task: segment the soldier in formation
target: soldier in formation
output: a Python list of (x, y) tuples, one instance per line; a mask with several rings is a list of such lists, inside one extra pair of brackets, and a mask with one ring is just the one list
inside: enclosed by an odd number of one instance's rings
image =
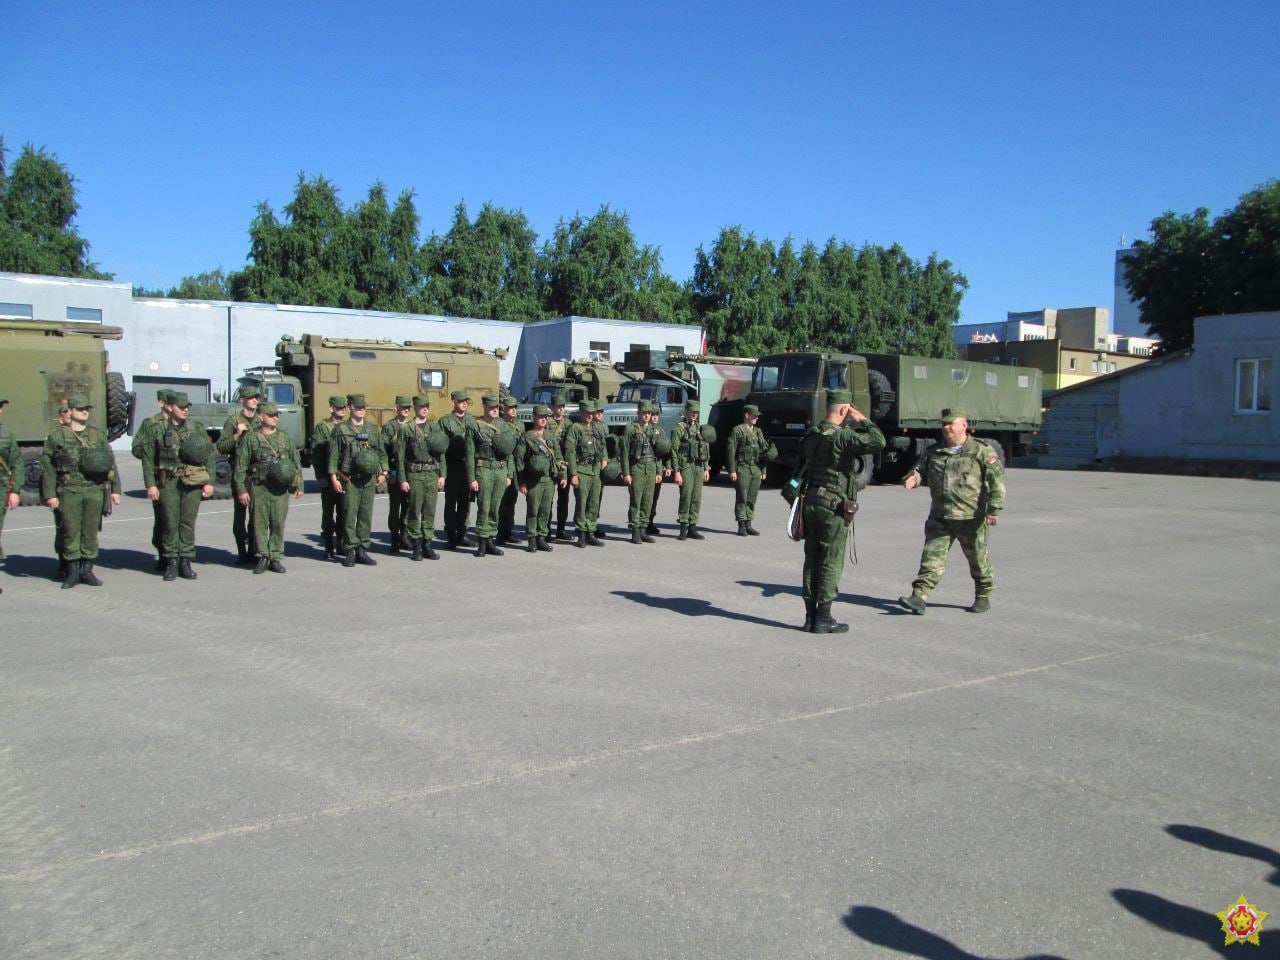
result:
[[(159, 411), (145, 419), (135, 433), (131, 446), (131, 452), (135, 459), (142, 460), (151, 442), (151, 431), (163, 428), (169, 418), (169, 409), (175, 394), (172, 389), (164, 388), (157, 391), (156, 395)], [(153, 516), (152, 545), (157, 555), (155, 572), (163, 571), (165, 563), (162, 546), (163, 536), (159, 501), (152, 501)]]
[(470, 486), (473, 476), (471, 440), (476, 419), (469, 413), (469, 399), (465, 390), (455, 390), (451, 395), (453, 410), (439, 421), (439, 425), (451, 439), (446, 456), (448, 467), (444, 491), (445, 497), (443, 523), (448, 548), (454, 551), (459, 545), (470, 546), (475, 544), (466, 537), (472, 492)]
[(853, 405), (851, 392), (842, 390), (827, 390), (827, 417), (805, 435), (801, 443), (797, 472), (805, 498), (803, 514), (805, 537), (803, 595), (806, 607), (805, 630), (816, 633), (842, 633), (848, 630), (847, 624), (836, 622), (831, 614), (831, 605), (838, 593), (844, 562), (844, 549), (857, 507), (858, 489), (856, 459), (883, 449), (886, 440), (880, 430)]
[(62, 584), (63, 590), (81, 583), (94, 587), (103, 585), (92, 569), (98, 554), (98, 536), (104, 509), (120, 502), (121, 485), (113, 454), (104, 433), (88, 423), (92, 407), (86, 397), (75, 394), (66, 400), (70, 409), (70, 424), (59, 424), (47, 437), (41, 455), (41, 494), (45, 504), (57, 512), (62, 535), (62, 559), (66, 572)]
[(163, 559), (163, 579), (169, 583), (179, 578), (194, 580), (197, 576), (191, 565), (195, 555), (195, 526), (201, 501), (213, 494), (212, 480), (216, 462), (216, 448), (210, 443), (204, 425), (189, 421), (190, 401), (183, 391), (172, 394), (166, 420), (153, 425), (140, 452), (144, 486), (149, 500), (158, 506), (161, 529), (161, 552)]
[(996, 586), (987, 548), (988, 528), (996, 525), (1004, 503), (1004, 470), (999, 457), (988, 443), (968, 435), (968, 421), (964, 409), (950, 408), (942, 411), (942, 441), (929, 449), (903, 483), (908, 491), (926, 483), (931, 493), (931, 508), (925, 523), (925, 541), (918, 572), (910, 596), (899, 597), (899, 603), (914, 614), (923, 616), (927, 607), (927, 597), (941, 580), (952, 543), (959, 541), (975, 585), (975, 599), (968, 612), (983, 613), (990, 609), (990, 596)]
[(346, 395), (330, 395), (329, 399), (330, 417), (317, 423), (313, 430), (310, 442), (313, 469), (320, 491), (321, 519), (321, 533), (324, 543), (326, 559), (336, 559), (337, 553), (343, 495), (334, 488), (330, 480), (329, 467), (333, 431), (345, 420), (347, 411)]
[[(664, 456), (659, 452), (657, 435), (662, 431), (656, 425), (658, 410), (654, 401), (642, 400), (638, 404), (636, 421), (628, 425), (622, 436), (619, 451), (623, 481), (629, 491), (628, 523), (632, 544), (653, 543), (655, 539), (647, 532), (652, 519), (654, 497), (657, 485), (661, 483)], [(669, 454), (669, 443), (665, 446)]]
[[(518, 545), (522, 540), (515, 532), (515, 511), (519, 494), (517, 484), (513, 481), (504, 491), (499, 509), (498, 528), (496, 543)], [(506, 396), (502, 399), (500, 418), (502, 426), (513, 434), (516, 443), (525, 431), (524, 424), (517, 419), (517, 402), (514, 397)]]
[(377, 486), (385, 480), (388, 467), (387, 457), (377, 425), (366, 420), (367, 406), (364, 394), (351, 394), (346, 397), (351, 417), (335, 428), (332, 435), (329, 462), (330, 480), (335, 490), (343, 496), (342, 538), (343, 566), (349, 568), (357, 564), (376, 566), (376, 560), (370, 556), (373, 503)]
[(402, 548), (410, 549), (409, 543), (403, 539), (405, 520), (407, 516), (407, 503), (400, 484), (402, 469), (396, 459), (400, 434), (411, 417), (412, 399), (408, 396), (399, 395), (395, 399), (396, 412), (394, 417), (382, 426), (381, 440), (388, 459), (387, 489), (389, 506), (388, 515), (388, 527), (390, 535), (390, 553), (398, 553)]
[(589, 400), (583, 400), (580, 405), (579, 421), (570, 426), (563, 442), (569, 480), (575, 492), (575, 508), (574, 521), (577, 533), (576, 547), (605, 545), (597, 533), (603, 471), (608, 462), (607, 447), (593, 426), (594, 404)]
[(699, 413), (697, 401), (687, 401), (684, 416), (672, 431), (671, 443), (675, 481), (680, 490), (678, 514), (679, 540), (701, 540), (705, 537), (697, 529), (704, 483), (710, 480), (710, 444), (698, 424)]
[[(257, 419), (257, 409), (259, 402), (259, 390), (251, 385), (240, 387), (239, 396), (241, 410), (229, 417), (223, 426), (217, 442), (217, 452), (228, 459), (233, 472), (236, 465), (236, 454), (241, 440), (245, 433), (258, 427), (260, 423)], [(250, 563), (253, 559), (250, 548), (249, 517), (248, 508), (236, 501), (233, 506), (233, 518), (232, 529), (237, 548), (239, 563)]]
[(549, 437), (547, 427), (552, 411), (547, 405), (534, 405), (530, 428), (522, 433), (514, 452), (515, 472), (520, 492), (526, 496), (526, 531), (528, 552), (551, 552), (552, 548), (549, 542), (551, 506), (558, 489), (567, 489), (567, 482), (564, 476), (565, 465), (557, 447)]
[(238, 449), (233, 480), (233, 491), (239, 503), (251, 510), (256, 562), (253, 574), (264, 574), (267, 570), (283, 574), (284, 532), (290, 491), (295, 499), (302, 497), (303, 477), (299, 454), (287, 433), (278, 429), (280, 409), (269, 401), (258, 408), (259, 429), (245, 434)]
[(482, 396), (483, 418), (474, 422), (471, 437), (471, 456), (468, 481), (469, 489), (476, 494), (477, 513), (476, 518), (477, 558), (488, 555), (501, 556), (505, 553), (494, 541), (499, 529), (499, 513), (503, 496), (513, 481), (513, 467), (511, 456), (515, 444), (514, 436), (501, 422), (499, 416), (500, 398), (492, 393)]
[(438, 555), (431, 545), (435, 535), (435, 513), (438, 493), (444, 489), (447, 481), (448, 462), (445, 454), (449, 445), (449, 438), (439, 425), (429, 421), (430, 403), (428, 396), (418, 395), (413, 398), (415, 417), (399, 432), (396, 461), (404, 466), (399, 486), (407, 504), (405, 528), (412, 552), (410, 560), (438, 559)]
[[(16, 508), (19, 504), (21, 483), (25, 467), (16, 435), (0, 420), (0, 535), (2, 535), (5, 517), (8, 510)], [(8, 400), (0, 396), (0, 415), (5, 411)], [(0, 561), (4, 561), (4, 551), (0, 545)]]
[(764, 466), (767, 462), (767, 452), (770, 445), (757, 424), (761, 412), (755, 404), (748, 404), (744, 406), (743, 423), (736, 425), (730, 433), (726, 445), (726, 462), (730, 480), (735, 486), (735, 515), (738, 536), (755, 536), (760, 534), (752, 524), (761, 483), (767, 478)]
[[(550, 407), (551, 412), (546, 429), (547, 442), (563, 462), (564, 458), (563, 442), (571, 423), (566, 416), (566, 397), (558, 393), (553, 396)], [(567, 481), (557, 485), (555, 496), (555, 539), (560, 540), (570, 539), (565, 529), (568, 516), (570, 489)]]

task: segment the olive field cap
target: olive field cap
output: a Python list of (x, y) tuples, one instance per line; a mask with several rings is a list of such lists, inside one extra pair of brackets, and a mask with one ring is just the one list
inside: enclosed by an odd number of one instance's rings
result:
[(687, 412), (692, 411), (697, 412), (699, 408), (698, 402), (694, 400), (690, 400), (685, 402), (684, 409)]
[(940, 419), (943, 424), (947, 424), (959, 419), (967, 419), (967, 413), (962, 407), (954, 407), (952, 408), (946, 408), (942, 410)]
[(482, 404), (487, 408), (494, 408), (500, 406), (500, 399), (496, 394), (486, 393), (481, 397)]
[(258, 412), (260, 415), (271, 416), (279, 416), (280, 411), (277, 405), (271, 402), (268, 402), (263, 404), (259, 407)]
[(366, 408), (367, 406), (365, 395), (361, 393), (355, 393), (353, 394), (348, 394), (346, 398), (348, 406), (355, 408)]
[(567, 402), (566, 395), (558, 393), (552, 397), (551, 404), (553, 406), (559, 406), (561, 407), (566, 406)]
[(551, 409), (546, 405), (542, 404), (538, 404), (533, 407), (532, 415), (536, 417), (541, 416), (551, 416)]
[(172, 391), (166, 388), (157, 390), (156, 395), (157, 402), (167, 403), (172, 401), (169, 398), (172, 392)]
[(589, 400), (584, 400), (580, 403), (579, 408), (580, 413), (586, 413), (591, 414), (596, 412), (595, 401)]
[(465, 390), (455, 390), (450, 394), (452, 402), (465, 402), (470, 400)]
[(73, 395), (67, 398), (68, 407), (72, 409), (91, 409), (92, 405), (84, 395)]
[(851, 392), (847, 390), (833, 389), (827, 390), (827, 401), (828, 405), (851, 404), (853, 401)]
[(239, 394), (240, 400), (256, 398), (259, 396), (259, 391), (257, 387), (251, 385), (242, 387)]
[(416, 395), (412, 398), (414, 407), (430, 407), (430, 400), (428, 396), (422, 395)]
[(760, 410), (758, 406), (753, 404), (746, 404), (743, 410), (744, 414), (749, 414), (755, 416), (760, 416)]
[(347, 406), (347, 398), (343, 395), (331, 395), (328, 401), (330, 406), (344, 408)]
[(412, 405), (412, 401), (409, 396), (401, 395), (397, 395), (395, 399), (395, 404), (397, 408), (405, 408)]
[(185, 409), (189, 407), (190, 403), (188, 395), (184, 392), (174, 392), (172, 395), (172, 405), (181, 409)]
[[(64, 399), (59, 405), (58, 409), (58, 413), (60, 414), (68, 412), (70, 408), (67, 402)], [(0, 401), (0, 404), (7, 403), (7, 401)], [(171, 403), (171, 399), (170, 401), (165, 401)]]
[(502, 405), (507, 408), (519, 406), (517, 400), (512, 396), (505, 396), (502, 401)]

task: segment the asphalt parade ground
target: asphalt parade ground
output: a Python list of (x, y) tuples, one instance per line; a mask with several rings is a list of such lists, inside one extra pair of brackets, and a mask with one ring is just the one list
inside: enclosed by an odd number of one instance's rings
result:
[[(998, 584), (989, 615), (965, 613), (973, 591), (958, 546), (926, 617), (898, 609), (918, 562), (928, 494), (875, 486), (865, 493), (835, 615), (852, 626), (846, 635), (802, 634), (801, 547), (783, 536), (785, 507), (776, 490), (762, 491), (758, 539), (733, 536), (732, 489), (716, 483), (704, 495), (703, 542), (676, 542), (674, 488), (661, 494), (659, 542), (636, 547), (620, 539), (626, 491), (605, 489), (607, 546), (480, 559), (462, 551), (418, 564), (386, 553), (386, 498), (375, 507), (375, 569), (322, 562), (314, 492), (290, 507), (285, 576), (235, 567), (229, 501), (206, 502), (197, 525), (199, 580), (164, 584), (151, 570), (149, 503), (137, 496), (138, 465), (123, 455), (127, 496), (102, 529), (101, 588), (58, 588), (48, 510), (21, 507), (5, 522), (0, 631), (0, 958), (838, 958), (1177, 958), (1280, 955), (1280, 485), (1237, 480), (1010, 470), (1007, 507), (990, 546)], [(1225, 946), (1218, 916), (1241, 896), (1270, 914), (1257, 946)]]

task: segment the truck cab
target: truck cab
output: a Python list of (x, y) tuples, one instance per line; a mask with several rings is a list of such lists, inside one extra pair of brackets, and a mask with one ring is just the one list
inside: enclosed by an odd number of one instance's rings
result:
[(762, 410), (758, 426), (779, 451), (779, 461), (793, 468), (797, 462), (801, 438), (826, 415), (826, 392), (833, 388), (852, 392), (854, 406), (865, 412), (869, 411), (871, 402), (867, 362), (862, 355), (821, 352), (790, 352), (762, 357), (756, 364), (748, 400)]

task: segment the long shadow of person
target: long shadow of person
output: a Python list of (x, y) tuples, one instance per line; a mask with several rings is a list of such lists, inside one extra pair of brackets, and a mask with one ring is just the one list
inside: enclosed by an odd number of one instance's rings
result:
[(1271, 885), (1280, 886), (1280, 852), (1265, 846), (1218, 832), (1207, 828), (1181, 824), (1170, 824), (1164, 829), (1173, 837), (1215, 851), (1258, 860), (1275, 868), (1274, 872), (1266, 879)]
[[(1131, 913), (1161, 929), (1198, 942), (1218, 955), (1228, 957), (1238, 955), (1239, 951), (1233, 953), (1225, 943), (1225, 937), (1222, 931), (1222, 922), (1215, 914), (1184, 905), (1147, 892), (1122, 888), (1110, 891), (1113, 898)], [(1274, 957), (1276, 953), (1265, 954)]]
[[(933, 960), (993, 960), (966, 951), (937, 934), (906, 922), (890, 912), (876, 907), (854, 905), (842, 919), (843, 924), (853, 933), (867, 942), (903, 953)], [(1027, 955), (1023, 960), (1064, 960), (1064, 958), (1046, 954)]]
[(720, 608), (703, 599), (687, 597), (657, 597), (643, 592), (616, 590), (612, 594), (652, 608), (662, 609), (692, 617), (711, 616), (772, 627), (780, 627), (790, 629), (790, 625)]
[[(908, 611), (900, 609), (896, 603), (886, 599), (857, 594), (843, 593), (837, 595), (836, 602), (875, 609), (894, 614), (902, 613), (910, 615)], [(798, 585), (768, 583), (750, 580), (738, 580), (738, 584), (749, 588), (760, 589), (762, 597), (771, 598), (783, 595), (800, 598), (804, 590)]]

